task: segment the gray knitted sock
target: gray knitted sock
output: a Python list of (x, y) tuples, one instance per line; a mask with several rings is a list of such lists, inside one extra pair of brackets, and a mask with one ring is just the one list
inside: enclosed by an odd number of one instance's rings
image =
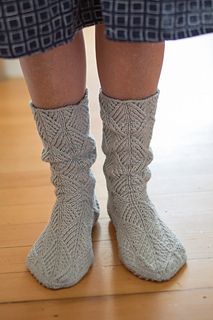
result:
[(184, 247), (175, 235), (165, 224), (159, 217), (153, 204), (148, 197), (146, 189), (146, 185), (151, 176), (151, 173), (148, 167), (153, 158), (152, 150), (149, 145), (151, 140), (159, 91), (154, 95), (142, 100), (120, 100), (105, 95), (100, 88), (99, 98), (100, 104), (100, 112), (103, 123), (103, 132), (102, 149), (106, 157), (103, 168), (106, 179), (108, 192), (108, 212), (115, 227), (120, 258), (126, 267), (136, 275), (142, 278), (149, 280), (161, 281), (170, 279), (186, 263), (186, 255)]
[(99, 205), (94, 193), (95, 183), (95, 178), (90, 168), (96, 159), (96, 148), (94, 139), (89, 134), (88, 88), (86, 89), (85, 94), (79, 103), (55, 109), (44, 109), (38, 108), (30, 102), (31, 107), (39, 134), (42, 140), (44, 146), (41, 156), (42, 160), (50, 163), (51, 173), (51, 181), (55, 187), (56, 201), (53, 208), (51, 216), (46, 227), (32, 247), (28, 254), (26, 261), (27, 267), (37, 280), (46, 287), (54, 289), (71, 286), (77, 283), (87, 272), (93, 261), (93, 253), (91, 232), (93, 226), (97, 220), (99, 215)]

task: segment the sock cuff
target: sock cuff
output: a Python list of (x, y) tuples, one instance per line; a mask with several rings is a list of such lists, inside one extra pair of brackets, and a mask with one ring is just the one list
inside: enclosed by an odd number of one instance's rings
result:
[(106, 101), (107, 99), (109, 100), (122, 103), (127, 102), (127, 103), (130, 102), (130, 103), (135, 102), (140, 102), (145, 101), (143, 102), (150, 100), (148, 101), (155, 100), (153, 101), (157, 100), (160, 94), (160, 90), (158, 88), (157, 91), (155, 93), (147, 97), (139, 99), (119, 99), (115, 97), (113, 97), (106, 95), (103, 91), (101, 87), (99, 90), (99, 99), (103, 97)]
[(45, 108), (36, 106), (32, 101), (31, 99), (28, 104), (33, 112), (51, 113), (57, 112), (63, 110), (69, 109), (77, 106), (78, 107), (80, 106), (78, 105), (83, 105), (88, 106), (88, 88), (86, 88), (83, 96), (79, 101), (79, 102), (72, 104), (68, 104), (52, 108)]

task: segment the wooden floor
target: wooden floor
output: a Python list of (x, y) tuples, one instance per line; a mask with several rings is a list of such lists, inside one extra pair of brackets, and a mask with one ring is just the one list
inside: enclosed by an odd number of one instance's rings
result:
[(104, 158), (101, 148), (101, 134), (102, 126), (99, 114), (98, 97), (99, 84), (96, 69), (94, 53), (94, 30), (90, 27), (85, 30), (88, 60), (88, 82), (91, 117), (91, 131), (97, 140), (98, 157), (93, 169), (97, 179), (96, 190), (101, 207), (101, 217), (94, 231), (94, 239), (95, 262), (86, 277), (74, 287), (60, 290), (50, 290), (41, 286), (26, 269), (24, 262), (27, 252), (43, 229), (48, 219), (54, 199), (54, 190), (50, 183), (49, 166), (40, 160), (42, 146), (28, 104), (29, 97), (23, 79), (0, 81), (0, 260), (0, 319), (31, 320), (65, 319), (140, 320), (180, 320), (213, 320), (213, 100), (212, 96), (213, 80), (213, 37), (209, 36), (168, 43), (163, 70), (159, 86), (161, 93), (152, 143), (154, 160), (150, 166), (152, 177), (148, 185), (149, 193), (161, 216), (176, 233), (185, 245), (188, 255), (188, 264), (170, 282), (154, 283), (138, 279), (123, 267), (118, 258), (114, 231), (106, 212), (107, 193), (102, 168)]

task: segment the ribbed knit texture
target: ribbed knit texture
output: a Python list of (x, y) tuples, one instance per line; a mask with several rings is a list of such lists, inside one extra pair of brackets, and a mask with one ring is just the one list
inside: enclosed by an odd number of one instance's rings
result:
[(102, 149), (106, 157), (103, 168), (106, 179), (108, 192), (108, 212), (115, 227), (120, 258), (124, 265), (137, 276), (149, 280), (160, 281), (167, 280), (174, 276), (177, 272), (186, 262), (186, 253), (184, 248), (180, 241), (170, 229), (165, 224), (160, 218), (153, 204), (149, 198), (146, 189), (147, 183), (151, 176), (148, 166), (154, 157), (150, 145), (152, 135), (159, 92), (145, 99), (137, 100), (121, 100), (107, 96), (100, 90), (99, 96), (101, 117), (103, 121), (103, 132)]
[(89, 134), (88, 88), (86, 89), (85, 94), (79, 103), (55, 109), (41, 109), (30, 103), (38, 131), (44, 146), (41, 156), (42, 161), (50, 163), (51, 173), (51, 180), (55, 188), (56, 201), (53, 207), (52, 213), (47, 225), (37, 240), (33, 245), (27, 257), (26, 262), (27, 267), (30, 271), (40, 283), (49, 288), (56, 289), (71, 286), (77, 283), (87, 272), (93, 261), (92, 234), (92, 228), (99, 216), (99, 205), (94, 193), (95, 185), (95, 178), (90, 168), (96, 160), (96, 148), (94, 139)]

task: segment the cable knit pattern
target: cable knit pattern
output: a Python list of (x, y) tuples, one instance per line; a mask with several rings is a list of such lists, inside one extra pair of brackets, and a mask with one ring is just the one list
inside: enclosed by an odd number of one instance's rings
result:
[(103, 132), (102, 149), (106, 157), (103, 168), (106, 179), (108, 192), (108, 202), (107, 207), (109, 215), (115, 227), (120, 258), (124, 265), (137, 276), (149, 280), (160, 281), (167, 280), (174, 276), (177, 272), (186, 262), (186, 253), (184, 247), (176, 236), (165, 224), (159, 217), (153, 204), (150, 200), (147, 194), (146, 187), (147, 183), (151, 176), (148, 166), (154, 157), (150, 145), (152, 135), (159, 92), (154, 95), (142, 100), (121, 100), (110, 97), (104, 94), (100, 88), (99, 98), (101, 119), (103, 120)]
[(92, 228), (99, 216), (99, 205), (94, 193), (95, 185), (95, 178), (90, 168), (96, 159), (96, 150), (95, 141), (89, 134), (88, 88), (84, 96), (78, 104), (69, 105), (55, 109), (44, 109), (38, 108), (30, 102), (31, 107), (40, 137), (41, 137), (44, 147), (41, 155), (42, 160), (50, 163), (51, 173), (51, 181), (55, 187), (56, 201), (53, 207), (51, 216), (46, 227), (32, 247), (27, 257), (26, 262), (27, 267), (37, 280), (46, 287), (55, 289), (72, 286), (78, 282), (86, 273), (93, 262), (92, 234)]

